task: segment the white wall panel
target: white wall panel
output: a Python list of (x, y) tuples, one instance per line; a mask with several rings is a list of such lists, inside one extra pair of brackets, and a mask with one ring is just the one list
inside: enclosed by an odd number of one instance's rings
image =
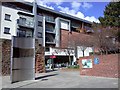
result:
[(62, 19), (60, 23), (61, 29), (64, 29), (69, 30), (69, 23), (66, 21), (62, 21)]
[[(0, 27), (1, 31), (0, 29), (1, 34), (1, 38), (7, 39), (11, 39), (11, 36), (16, 36), (16, 30), (17, 20), (19, 17), (17, 13), (18, 13), (18, 10), (10, 8), (3, 6), (2, 6), (1, 10), (2, 8), (1, 12), (2, 10), (1, 15), (1, 29)], [(4, 27), (6, 27), (10, 28), (10, 34), (4, 34)], [(5, 14), (7, 14), (11, 15), (10, 20), (12, 21), (9, 21), (5, 20)]]

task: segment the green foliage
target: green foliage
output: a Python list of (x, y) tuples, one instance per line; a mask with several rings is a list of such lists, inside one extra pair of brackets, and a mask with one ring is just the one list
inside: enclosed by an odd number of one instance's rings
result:
[(107, 26), (116, 27), (120, 26), (120, 9), (119, 11), (120, 7), (120, 1), (118, 2), (110, 2), (106, 7), (104, 13), (104, 17), (99, 17), (99, 20), (103, 26)]
[(72, 65), (67, 67), (70, 69), (79, 69), (79, 65)]

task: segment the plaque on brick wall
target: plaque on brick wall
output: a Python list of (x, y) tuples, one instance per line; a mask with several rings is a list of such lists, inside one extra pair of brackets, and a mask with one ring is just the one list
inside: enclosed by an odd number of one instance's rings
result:
[(92, 68), (93, 64), (92, 66), (92, 59), (82, 59), (82, 68)]
[(95, 57), (97, 58), (94, 58), (94, 64), (99, 64), (99, 58)]
[(33, 38), (27, 37), (29, 38), (21, 37), (14, 37), (13, 36), (12, 41), (11, 54), (12, 52), (11, 57), (11, 82), (16, 82), (20, 81), (29, 80), (35, 79), (35, 39)]

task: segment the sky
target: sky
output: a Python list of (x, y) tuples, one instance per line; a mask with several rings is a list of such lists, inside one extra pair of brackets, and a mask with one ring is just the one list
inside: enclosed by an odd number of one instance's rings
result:
[[(98, 17), (99, 18), (101, 15), (103, 18), (104, 14), (104, 11), (105, 7), (109, 2), (110, 1), (102, 2), (95, 2), (92, 0), (94, 2), (91, 2), (87, 0), (88, 1), (86, 2), (85, 2), (86, 0), (82, 1), (84, 2), (77, 0), (76, 1), (74, 0), (68, 0), (70, 1), (62, 0), (58, 0), (60, 1), (56, 0), (52, 1), (44, 0), (36, 0), (37, 4), (43, 6), (47, 8), (49, 8), (53, 10), (60, 11), (58, 12), (66, 13), (79, 18), (87, 20), (93, 22), (93, 21), (99, 23)], [(26, 1), (33, 2), (33, 0), (24, 0)]]

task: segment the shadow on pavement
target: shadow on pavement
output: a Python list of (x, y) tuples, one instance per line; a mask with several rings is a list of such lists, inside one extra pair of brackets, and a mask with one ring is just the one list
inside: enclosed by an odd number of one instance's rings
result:
[(35, 80), (42, 79), (48, 77), (55, 76), (59, 74), (50, 74), (52, 75), (48, 75), (37, 77), (36, 76)]
[(57, 71), (59, 70), (46, 70), (46, 73)]

